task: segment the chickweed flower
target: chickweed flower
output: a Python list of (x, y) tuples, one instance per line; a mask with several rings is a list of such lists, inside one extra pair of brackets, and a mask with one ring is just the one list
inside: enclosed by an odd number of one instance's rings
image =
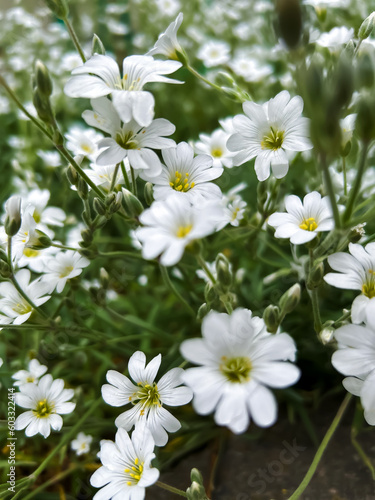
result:
[(180, 12), (177, 17), (168, 27), (164, 33), (160, 34), (158, 39), (154, 46), (147, 54), (148, 55), (153, 56), (159, 54), (166, 56), (169, 59), (178, 60), (179, 57), (176, 52), (177, 51), (183, 55), (183, 50), (177, 39), (177, 32), (181, 25), (183, 20), (183, 14), (184, 13)]
[(65, 252), (60, 252), (55, 256), (48, 259), (45, 264), (44, 274), (41, 281), (49, 287), (49, 293), (52, 293), (56, 289), (56, 293), (61, 293), (63, 290), (68, 280), (76, 277), (80, 275), (85, 267), (86, 267), (91, 263), (88, 259), (80, 255), (79, 253), (72, 250), (69, 250)]
[(90, 446), (94, 436), (88, 435), (81, 431), (71, 443), (71, 449), (75, 451), (77, 456), (80, 456), (89, 452), (90, 450)]
[(28, 365), (28, 370), (21, 370), (16, 372), (12, 377), (15, 381), (13, 384), (15, 386), (21, 386), (28, 383), (37, 383), (40, 377), (45, 374), (47, 370), (47, 366), (41, 365), (37, 359), (32, 359)]

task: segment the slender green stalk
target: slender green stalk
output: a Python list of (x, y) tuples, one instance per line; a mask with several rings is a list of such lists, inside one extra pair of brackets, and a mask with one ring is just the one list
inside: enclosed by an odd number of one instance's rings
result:
[(84, 64), (86, 62), (86, 58), (77, 36), (73, 27), (68, 18), (64, 18), (63, 21), (65, 25), (68, 30), (70, 36)]
[(221, 87), (215, 84), (207, 79), (199, 73), (194, 68), (189, 65), (186, 66), (186, 67), (189, 71), (191, 73), (197, 78), (221, 93), (225, 93)]
[(186, 492), (183, 491), (174, 487), (168, 485), (160, 481), (157, 481), (155, 484), (159, 487), (163, 489), (176, 494), (177, 495), (187, 498), (187, 496)]
[(127, 257), (132, 258), (153, 264), (157, 264), (158, 263), (154, 260), (148, 260), (143, 258), (142, 255), (129, 251), (114, 251), (110, 252), (99, 252), (99, 256), (104, 257)]
[(67, 250), (78, 251), (81, 249), (79, 248), (74, 248), (69, 246), (61, 245), (56, 243), (52, 243), (51, 246), (54, 247)]
[(126, 170), (123, 160), (121, 163), (121, 169), (124, 179), (126, 187), (130, 192), (131, 190), (131, 186), (128, 175), (126, 171)]
[(366, 166), (366, 161), (368, 150), (368, 142), (363, 142), (362, 149), (357, 169), (357, 174), (355, 178), (355, 182), (349, 193), (349, 197), (345, 212), (344, 211), (343, 219), (344, 223), (349, 221), (353, 211), (355, 203), (361, 187), (362, 179)]
[(213, 274), (212, 274), (205, 261), (201, 254), (197, 255), (198, 264), (202, 267), (202, 268), (205, 273), (212, 283), (216, 285), (217, 281)]
[(133, 190), (134, 195), (137, 197), (137, 186), (135, 177), (135, 173), (133, 167), (130, 167), (131, 173), (132, 184)]
[[(314, 328), (317, 334), (321, 333), (322, 328), (322, 324), (319, 306), (319, 300), (318, 291), (316, 287), (309, 291), (309, 293), (312, 305), (314, 321)], [(310, 274), (314, 264), (314, 258), (313, 249), (309, 249), (309, 254), (310, 259), (309, 266), (309, 272)]]
[(33, 498), (38, 494), (50, 486), (60, 481), (65, 477), (82, 467), (78, 465), (71, 467), (61, 472), (47, 481), (42, 484), (25, 497), (23, 497), (23, 500), (29, 500)]
[(367, 466), (371, 473), (372, 477), (372, 478), (375, 482), (375, 469), (370, 459), (364, 451), (359, 443), (356, 438), (356, 433), (354, 429), (352, 429), (351, 436), (351, 440), (354, 447), (365, 465)]
[(110, 191), (110, 192), (114, 190), (116, 184), (116, 180), (118, 175), (118, 171), (120, 166), (120, 163), (118, 163), (115, 168), (111, 182)]
[(106, 310), (112, 315), (124, 323), (127, 323), (153, 333), (160, 337), (170, 341), (173, 336), (158, 328), (135, 316), (129, 315), (122, 315), (113, 309), (106, 306)]
[(182, 296), (176, 288), (170, 279), (167, 269), (163, 266), (159, 265), (164, 282), (166, 285), (179, 300), (184, 304), (191, 314), (195, 317), (196, 315), (195, 311), (192, 308), (189, 304)]
[(312, 463), (305, 476), (300, 484), (293, 494), (290, 496), (288, 500), (295, 500), (299, 499), (302, 494), (305, 490), (309, 484), (316, 470), (319, 463), (328, 444), (339, 424), (348, 406), (351, 399), (351, 394), (347, 394), (340, 407), (332, 423), (324, 437), (315, 455)]
[(343, 175), (344, 189), (344, 195), (347, 196), (347, 178), (346, 163), (346, 159), (343, 155), (342, 160)]
[(330, 200), (331, 205), (336, 229), (338, 229), (341, 227), (341, 223), (340, 216), (336, 199), (332, 181), (325, 155), (323, 152), (321, 155), (321, 162), (325, 187)]

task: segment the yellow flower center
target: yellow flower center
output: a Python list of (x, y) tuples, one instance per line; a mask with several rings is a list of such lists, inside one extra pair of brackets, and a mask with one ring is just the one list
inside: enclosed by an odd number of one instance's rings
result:
[(311, 218), (313, 217), (306, 219), (303, 220), (299, 227), (304, 230), (309, 231), (314, 231), (317, 229), (318, 225), (316, 222), (315, 218)]
[(215, 158), (219, 158), (222, 157), (223, 153), (222, 149), (218, 148), (216, 148), (211, 151), (211, 155)]
[(47, 399), (43, 399), (37, 403), (36, 408), (32, 410), (35, 414), (37, 418), (46, 418), (51, 415), (54, 411), (54, 406), (53, 404), (48, 402)]
[(14, 305), (12, 309), (13, 309), (13, 311), (20, 315), (26, 314), (33, 310), (32, 309), (31, 305), (27, 302), (22, 300), (22, 301)]
[(128, 480), (127, 483), (128, 486), (132, 486), (138, 484), (138, 483), (141, 478), (143, 472), (144, 466), (144, 461), (140, 462), (139, 458), (135, 458), (134, 463), (134, 464), (129, 466), (128, 468), (124, 469), (124, 471)]
[(66, 266), (60, 274), (59, 277), (62, 278), (67, 277), (74, 269), (74, 267), (72, 266)]
[(179, 226), (178, 230), (177, 231), (177, 237), (179, 238), (183, 238), (187, 236), (190, 232), (193, 227), (191, 223), (190, 225), (184, 226)]
[(270, 129), (269, 133), (264, 135), (261, 144), (262, 149), (267, 149), (276, 151), (277, 150), (281, 148), (284, 140), (284, 131), (280, 131), (276, 130), (272, 127), (270, 127)]
[(249, 358), (245, 357), (241, 357), (229, 358), (229, 359), (225, 356), (221, 357), (222, 363), (220, 367), (221, 372), (225, 375), (228, 380), (233, 383), (244, 383), (250, 380), (250, 373), (252, 369), (252, 364)]
[(365, 284), (363, 284), (362, 289), (362, 293), (367, 297), (371, 299), (375, 297), (375, 271), (370, 269), (368, 272), (370, 275), (367, 279)]
[(41, 221), (41, 215), (36, 209), (33, 214), (33, 218), (37, 224), (38, 223)]
[(39, 251), (31, 249), (26, 247), (23, 251), (23, 253), (26, 257), (31, 258), (37, 257), (40, 253)]
[(172, 188), (177, 191), (183, 192), (187, 192), (195, 186), (194, 182), (189, 183), (189, 173), (185, 173), (184, 177), (180, 172), (176, 171), (174, 177), (172, 176), (169, 183)]
[(155, 405), (162, 406), (160, 399), (160, 395), (156, 383), (150, 384), (144, 384), (138, 383), (139, 390), (133, 394), (129, 397), (129, 401), (134, 405), (140, 402), (142, 404), (142, 408), (140, 414), (144, 415), (146, 410)]
[(35, 380), (36, 379), (32, 376), (30, 376), (26, 378), (26, 382), (29, 383), (33, 383)]
[(131, 131), (127, 132), (119, 133), (117, 133), (115, 139), (118, 145), (123, 148), (128, 150), (139, 149), (138, 147), (138, 143), (134, 140), (136, 134)]

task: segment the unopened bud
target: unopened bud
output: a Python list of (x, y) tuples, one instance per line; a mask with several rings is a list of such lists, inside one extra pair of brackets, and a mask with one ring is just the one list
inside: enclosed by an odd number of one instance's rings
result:
[(198, 483), (194, 481), (193, 481), (191, 485), (186, 491), (187, 499), (190, 500), (208, 500), (205, 491), (204, 487)]
[(48, 97), (41, 93), (37, 87), (33, 93), (33, 103), (39, 117), (43, 122), (50, 124), (53, 122), (53, 115), (49, 101)]
[(321, 341), (323, 344), (324, 345), (331, 344), (334, 339), (334, 334), (335, 330), (332, 326), (328, 325), (325, 325), (319, 334), (319, 337)]
[(66, 0), (45, 0), (45, 2), (52, 12), (60, 19), (66, 19), (69, 13), (69, 9)]
[(276, 333), (280, 324), (280, 310), (278, 306), (270, 305), (264, 310), (263, 317), (263, 319), (266, 325), (267, 329), (270, 333)]
[(109, 282), (109, 277), (108, 273), (104, 267), (100, 268), (100, 282), (103, 288), (106, 289), (108, 288)]
[(77, 190), (78, 194), (82, 200), (87, 200), (89, 191), (88, 186), (85, 180), (80, 177), (78, 180), (77, 186)]
[(128, 190), (124, 188), (122, 188), (124, 207), (125, 212), (128, 217), (131, 218), (135, 218), (137, 217), (143, 212), (144, 208), (142, 204), (136, 196)]
[(227, 258), (221, 253), (217, 256), (215, 264), (217, 277), (218, 284), (219, 282), (220, 287), (223, 291), (227, 291), (231, 287), (232, 283), (232, 273), (230, 268), (230, 264)]
[(10, 277), (12, 274), (10, 267), (8, 264), (2, 261), (0, 261), (0, 275), (1, 277), (6, 279)]
[(39, 91), (48, 98), (52, 93), (53, 88), (52, 85), (52, 81), (50, 77), (49, 72), (47, 68), (42, 61), (38, 59), (35, 63), (35, 68), (34, 66), (35, 74), (35, 83)]
[(310, 271), (306, 285), (309, 290), (314, 289), (318, 287), (319, 287), (323, 280), (324, 272), (324, 264), (321, 262), (314, 264), (311, 270)]
[(285, 42), (289, 49), (293, 49), (297, 47), (300, 41), (302, 33), (302, 13), (299, 0), (276, 0), (276, 9), (278, 17), (278, 23), (277, 28), (278, 34)]
[(147, 182), (144, 187), (144, 197), (146, 202), (148, 206), (150, 206), (154, 200), (153, 193), (153, 186), (151, 182)]
[(95, 34), (93, 36), (92, 43), (92, 47), (91, 51), (92, 55), (98, 54), (103, 55), (105, 55), (105, 48), (102, 42), (99, 37)]
[(99, 198), (95, 197), (93, 201), (93, 207), (95, 211), (96, 211), (98, 215), (105, 215), (106, 213), (106, 207), (102, 200)]
[(375, 24), (375, 12), (372, 12), (362, 23), (360, 27), (358, 32), (358, 36), (360, 40), (364, 40), (370, 36), (374, 28)]
[(5, 231), (7, 235), (11, 237), (15, 235), (19, 231), (21, 224), (21, 201), (22, 203), (21, 197), (17, 196), (11, 196), (7, 201), (5, 205), (6, 214), (5, 225)]
[(213, 302), (217, 297), (217, 293), (215, 288), (213, 284), (210, 282), (208, 282), (205, 287), (205, 292), (204, 292), (206, 303), (209, 304)]
[(37, 229), (36, 228), (30, 236), (30, 239), (27, 245), (27, 247), (33, 249), (31, 250), (36, 250), (48, 248), (52, 246), (52, 242), (49, 236), (43, 232)]
[(288, 314), (296, 308), (299, 303), (301, 294), (301, 286), (297, 283), (284, 293), (279, 302), (279, 306), (283, 315)]
[(197, 314), (197, 320), (200, 321), (207, 315), (210, 310), (209, 306), (205, 303), (203, 303), (199, 308)]
[(90, 245), (91, 244), (93, 240), (93, 236), (92, 231), (88, 229), (85, 229), (81, 231), (81, 235), (82, 239), (85, 243), (86, 244)]
[(199, 470), (197, 468), (193, 468), (191, 471), (190, 477), (192, 482), (195, 482), (201, 485), (203, 485), (203, 477)]
[(109, 213), (112, 214), (118, 211), (122, 206), (123, 196), (121, 192), (117, 192), (113, 202), (112, 203), (109, 207)]

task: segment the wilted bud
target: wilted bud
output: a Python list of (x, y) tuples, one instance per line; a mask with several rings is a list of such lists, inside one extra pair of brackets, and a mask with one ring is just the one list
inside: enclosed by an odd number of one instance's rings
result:
[(357, 81), (358, 87), (364, 87), (371, 88), (374, 83), (374, 68), (372, 60), (369, 54), (366, 53), (360, 57), (358, 62), (357, 69)]
[(60, 19), (66, 19), (69, 13), (69, 9), (66, 0), (45, 0), (45, 2), (52, 12)]
[(124, 188), (122, 188), (124, 206), (125, 214), (130, 218), (135, 218), (137, 217), (143, 212), (144, 208), (142, 204), (136, 196), (128, 190)]
[(372, 140), (375, 136), (375, 98), (368, 94), (360, 100), (358, 104), (357, 111), (356, 130), (359, 136), (363, 141), (367, 143)]
[(358, 32), (358, 36), (360, 40), (364, 40), (370, 36), (374, 28), (375, 24), (375, 12), (372, 12), (362, 23), (360, 27)]
[(210, 309), (206, 303), (203, 303), (199, 308), (197, 314), (197, 320), (199, 321), (203, 319), (208, 313), (210, 310)]
[(78, 194), (82, 200), (87, 200), (89, 191), (88, 186), (85, 180), (80, 177), (78, 180), (77, 186), (77, 190)]
[(21, 224), (21, 201), (22, 203), (21, 197), (17, 196), (11, 196), (7, 201), (5, 205), (6, 214), (5, 225), (5, 231), (7, 235), (11, 237), (15, 235), (19, 231)]
[(92, 44), (92, 49), (91, 51), (92, 55), (98, 54), (101, 55), (105, 55), (105, 49), (103, 44), (99, 37), (95, 34), (93, 35)]
[(320, 263), (315, 263), (310, 271), (306, 285), (308, 289), (312, 289), (316, 288), (320, 286), (323, 280), (324, 272), (324, 266), (322, 262), (318, 262)]
[(206, 302), (208, 304), (212, 303), (217, 297), (217, 293), (215, 288), (213, 284), (210, 282), (209, 281), (206, 285), (204, 293)]
[(35, 74), (35, 82), (38, 89), (42, 94), (48, 97), (52, 94), (52, 81), (50, 77), (49, 72), (47, 68), (42, 61), (38, 59), (35, 63), (35, 68), (34, 66)]
[(107, 210), (105, 205), (101, 199), (97, 197), (95, 197), (93, 201), (93, 207), (95, 211), (96, 211), (98, 215), (105, 215)]
[(278, 306), (270, 305), (264, 310), (263, 317), (263, 319), (266, 325), (267, 329), (270, 333), (276, 333), (280, 324), (280, 310)]
[(293, 49), (296, 48), (300, 41), (302, 33), (302, 12), (299, 0), (276, 0), (276, 10), (278, 17), (277, 33), (285, 42), (289, 49)]
[(349, 242), (354, 243), (358, 243), (365, 234), (365, 227), (366, 223), (363, 223), (351, 228), (348, 238)]
[(282, 315), (288, 314), (294, 310), (297, 306), (300, 300), (301, 292), (301, 286), (297, 283), (284, 293), (279, 302), (279, 306), (281, 310)]
[(144, 187), (144, 197), (148, 206), (150, 206), (154, 200), (153, 193), (153, 186), (151, 182), (147, 182)]
[(216, 268), (217, 280), (220, 286), (223, 291), (227, 291), (231, 287), (232, 283), (232, 273), (230, 268), (230, 264), (227, 258), (221, 253), (219, 253), (216, 259), (215, 266)]

